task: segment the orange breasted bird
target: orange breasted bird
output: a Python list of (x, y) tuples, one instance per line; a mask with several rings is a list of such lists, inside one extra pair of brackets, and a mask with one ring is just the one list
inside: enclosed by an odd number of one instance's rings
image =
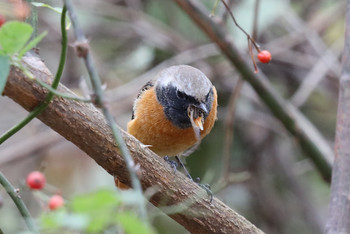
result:
[[(191, 148), (195, 148), (200, 142), (212, 129), (217, 115), (217, 94), (215, 88), (207, 77), (199, 70), (193, 67), (185, 65), (180, 65), (167, 68), (160, 72), (154, 80), (148, 82), (142, 89), (134, 103), (132, 119), (127, 126), (127, 131), (145, 145), (149, 146), (151, 150), (160, 156), (177, 156), (185, 154), (189, 151), (192, 152)], [(191, 178), (187, 171), (187, 175)]]

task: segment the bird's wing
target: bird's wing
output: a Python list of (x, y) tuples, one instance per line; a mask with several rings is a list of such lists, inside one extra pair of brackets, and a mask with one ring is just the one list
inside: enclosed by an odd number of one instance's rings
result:
[[(138, 94), (136, 99), (135, 102), (136, 103), (137, 101), (145, 91), (150, 89), (150, 88), (154, 86), (155, 81), (151, 80), (152, 81), (148, 81), (142, 88)], [(134, 117), (135, 107), (135, 103), (134, 105), (134, 109), (133, 107), (132, 115), (131, 119), (133, 120), (135, 116)]]

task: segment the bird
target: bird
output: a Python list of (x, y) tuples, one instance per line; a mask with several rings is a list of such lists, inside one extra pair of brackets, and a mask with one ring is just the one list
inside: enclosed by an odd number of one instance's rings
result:
[[(204, 137), (209, 134), (212, 129), (217, 118), (217, 91), (205, 74), (198, 69), (188, 65), (177, 65), (166, 68), (157, 74), (155, 78), (143, 86), (134, 103), (131, 120), (127, 125), (127, 132), (133, 136), (155, 153), (162, 157), (166, 157), (186, 155), (194, 151)], [(192, 179), (182, 162), (180, 161), (190, 179)]]

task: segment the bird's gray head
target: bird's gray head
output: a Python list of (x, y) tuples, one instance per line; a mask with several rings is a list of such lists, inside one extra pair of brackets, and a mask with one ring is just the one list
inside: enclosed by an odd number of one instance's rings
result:
[(157, 77), (156, 86), (163, 87), (172, 86), (181, 92), (189, 96), (193, 97), (199, 101), (205, 101), (206, 96), (212, 88), (212, 84), (210, 80), (206, 76), (205, 74), (196, 68), (186, 65), (180, 65), (176, 66), (172, 66), (160, 72)]
[(170, 67), (160, 72), (157, 77), (155, 83), (155, 87), (159, 103), (163, 106), (165, 114), (169, 120), (173, 122), (173, 124), (181, 128), (186, 128), (191, 127), (191, 120), (188, 114), (189, 107), (194, 107), (196, 109), (194, 118), (198, 118), (198, 115), (203, 116), (203, 122), (211, 110), (213, 99), (213, 86), (209, 79), (199, 70), (193, 67), (184, 65)]

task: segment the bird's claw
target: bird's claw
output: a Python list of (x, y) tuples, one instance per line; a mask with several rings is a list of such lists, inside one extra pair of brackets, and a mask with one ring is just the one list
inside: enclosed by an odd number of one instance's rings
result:
[(193, 181), (196, 183), (207, 192), (207, 194), (209, 197), (209, 202), (212, 203), (213, 197), (213, 192), (211, 190), (211, 186), (208, 184), (202, 184), (198, 182), (200, 182), (200, 178), (198, 177)]
[(173, 170), (175, 174), (176, 170), (177, 172), (178, 163), (176, 161), (172, 160), (170, 160), (168, 156), (165, 156), (164, 159), (170, 166)]

